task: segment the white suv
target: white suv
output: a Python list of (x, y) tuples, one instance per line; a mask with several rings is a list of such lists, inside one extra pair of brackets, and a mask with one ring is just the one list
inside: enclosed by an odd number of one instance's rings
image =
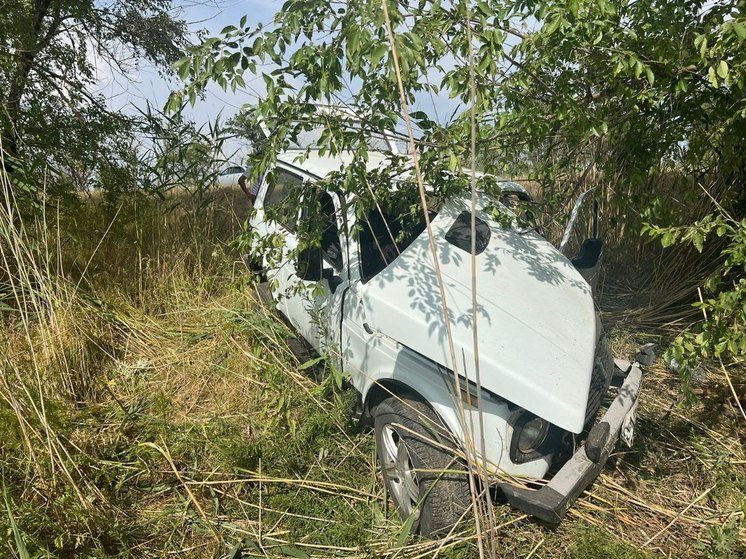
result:
[[(322, 157), (313, 151), (299, 163), (298, 152), (289, 151), (279, 155), (273, 185), (265, 181), (260, 188), (251, 225), (259, 237), (281, 234), (287, 256), (299, 246), (296, 232), (308, 219), (323, 224), (321, 247), (304, 250), (272, 270), (266, 258), (262, 266), (271, 281), (277, 308), (312, 347), (331, 358), (361, 394), (364, 416), (374, 424), (380, 467), (399, 511), (404, 518), (414, 515), (414, 528), (424, 535), (449, 529), (470, 504), (468, 479), (458, 472), (463, 469), (464, 450), (485, 464), (512, 505), (549, 522), (559, 522), (570, 504), (595, 479), (621, 433), (630, 442), (642, 373), (639, 364), (613, 359), (608, 353), (589, 283), (600, 257), (601, 243), (595, 238), (585, 241), (577, 257), (570, 260), (532, 228), (509, 227), (495, 221), (485, 209), (490, 200), (480, 194), (476, 225), (479, 384), (475, 368), (471, 284), (471, 218), (469, 202), (456, 197), (431, 208), (432, 228), (445, 291), (459, 379), (456, 386), (438, 284), (424, 222), (379, 207), (357, 220), (353, 199), (343, 203), (336, 194), (319, 189), (302, 201), (295, 217), (282, 224), (266, 219), (266, 210), (281, 203), (303, 181), (316, 182), (349, 163), (351, 156)], [(586, 433), (585, 442), (546, 484), (530, 485), (546, 474), (565, 437)], [(604, 416), (594, 424), (602, 399), (616, 374), (622, 386)], [(386, 153), (369, 152), (369, 170), (387, 165)], [(504, 183), (505, 191), (524, 199), (529, 195), (516, 183)]]

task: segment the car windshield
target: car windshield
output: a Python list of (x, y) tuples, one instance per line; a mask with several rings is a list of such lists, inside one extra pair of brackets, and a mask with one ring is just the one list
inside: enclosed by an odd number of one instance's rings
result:
[(485, 183), (479, 191), (486, 196), (487, 202), (482, 209), (495, 221), (505, 227), (511, 227), (516, 229), (520, 232), (539, 231), (540, 227), (537, 220), (538, 206), (524, 189), (515, 183), (501, 180), (499, 182)]
[[(360, 253), (361, 281), (365, 283), (378, 274), (395, 260), (424, 231), (426, 226), (423, 212), (418, 204), (406, 203), (406, 196), (398, 196), (387, 201), (376, 202), (376, 206), (365, 214), (361, 220), (358, 235), (358, 241)], [(432, 221), (442, 206), (441, 199), (431, 198), (428, 202), (428, 215)]]

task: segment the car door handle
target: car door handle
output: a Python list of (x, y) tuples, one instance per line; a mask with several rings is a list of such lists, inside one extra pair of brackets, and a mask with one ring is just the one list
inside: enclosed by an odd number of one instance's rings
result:
[(363, 328), (366, 332), (367, 333), (372, 335), (374, 332), (374, 331), (370, 325), (366, 322), (363, 323)]

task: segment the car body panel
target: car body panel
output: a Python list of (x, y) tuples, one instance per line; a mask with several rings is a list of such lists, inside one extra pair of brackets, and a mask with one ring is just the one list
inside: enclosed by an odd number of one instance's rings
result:
[[(519, 406), (569, 431), (579, 432), (582, 428), (598, 331), (590, 288), (568, 260), (537, 233), (504, 228), (479, 211), (478, 216), (490, 224), (491, 241), (477, 261), (479, 355), (482, 386), (500, 398), (485, 393), (481, 415), (474, 405), (462, 408), (453, 377), (440, 300), (426, 232), (421, 235), (397, 259), (366, 284), (361, 283), (356, 240), (345, 243), (346, 251), (343, 291), (331, 298), (327, 284), (314, 291), (310, 281), (298, 292), (294, 262), (285, 260), (280, 268), (267, 273), (278, 282), (274, 293), (278, 307), (315, 348), (322, 345), (308, 322), (319, 319), (334, 335), (323, 347), (330, 350), (336, 344), (340, 352), (331, 351), (365, 399), (373, 387), (390, 380), (406, 386), (424, 398), (459, 439), (473, 441), (473, 447), (491, 468), (518, 477), (541, 478), (551, 465), (551, 454), (516, 465), (510, 458), (511, 419)], [(465, 200), (450, 200), (432, 222), (451, 320), (459, 372), (474, 381), (471, 320), (471, 277), (470, 254), (446, 242), (444, 236), (456, 216), (469, 207)], [(278, 167), (312, 181), (344, 168), (351, 157), (320, 157), (312, 152), (301, 160), (294, 151), (278, 156)], [(267, 188), (261, 185), (251, 226), (261, 235), (285, 231), (289, 249), (296, 244), (295, 236), (264, 219), (263, 200)], [(373, 170), (387, 163), (387, 155), (372, 153), (366, 165)], [(352, 207), (348, 207), (347, 224), (339, 230), (354, 230), (355, 215)], [(517, 183), (505, 182), (506, 189), (525, 192)]]
[(428, 402), (449, 430), (461, 441), (472, 440), (475, 452), (492, 472), (501, 471), (512, 476), (536, 479), (541, 478), (551, 465), (551, 456), (545, 456), (520, 464), (514, 464), (510, 459), (511, 417), (514, 413), (505, 401), (485, 394), (482, 400), (482, 412), (480, 417), (476, 398), (472, 397), (470, 406), (466, 401), (465, 393), (458, 394), (454, 389), (455, 379), (451, 373), (435, 366), (433, 362), (393, 339), (378, 331), (369, 332), (365, 331), (366, 314), (357, 291), (351, 288), (345, 300), (341, 345), (345, 371), (350, 375), (350, 380), (365, 400), (370, 392), (388, 381), (405, 386)]
[[(277, 160), (288, 168), (319, 178), (325, 178), (333, 172), (342, 170), (354, 160), (354, 154), (347, 152), (343, 152), (332, 157), (319, 155), (318, 151), (313, 151), (306, 153), (303, 151), (285, 151), (278, 155)], [(388, 155), (382, 152), (369, 152), (366, 167), (369, 171), (386, 166), (388, 163)]]
[(235, 164), (231, 164), (231, 165), (220, 171), (216, 178), (216, 182), (219, 187), (224, 187), (229, 188), (238, 186), (238, 181), (241, 176), (248, 176), (248, 171), (242, 166)]
[[(477, 216), (491, 225), (491, 236), (487, 249), (477, 257), (477, 326), (481, 384), (490, 391), (568, 431), (579, 433), (583, 428), (597, 335), (596, 314), (589, 286), (572, 264), (548, 242), (532, 231), (524, 233), (497, 224), (482, 211)], [(370, 326), (449, 369), (453, 369), (437, 281), (427, 234), (423, 233), (391, 264), (360, 289)], [(468, 209), (468, 202), (451, 199), (431, 223), (446, 295), (459, 372), (465, 372), (471, 380), (475, 379), (473, 346), (470, 254), (448, 243), (444, 236), (459, 213)]]

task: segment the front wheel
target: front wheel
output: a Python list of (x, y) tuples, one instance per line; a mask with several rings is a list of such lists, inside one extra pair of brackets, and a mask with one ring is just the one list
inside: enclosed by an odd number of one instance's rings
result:
[(464, 514), (470, 504), (470, 490), (467, 476), (462, 464), (453, 450), (455, 446), (448, 432), (432, 409), (420, 398), (410, 393), (386, 398), (374, 408), (373, 413), (378, 459), (386, 485), (403, 521), (413, 515), (412, 532), (427, 536), (445, 535)]

